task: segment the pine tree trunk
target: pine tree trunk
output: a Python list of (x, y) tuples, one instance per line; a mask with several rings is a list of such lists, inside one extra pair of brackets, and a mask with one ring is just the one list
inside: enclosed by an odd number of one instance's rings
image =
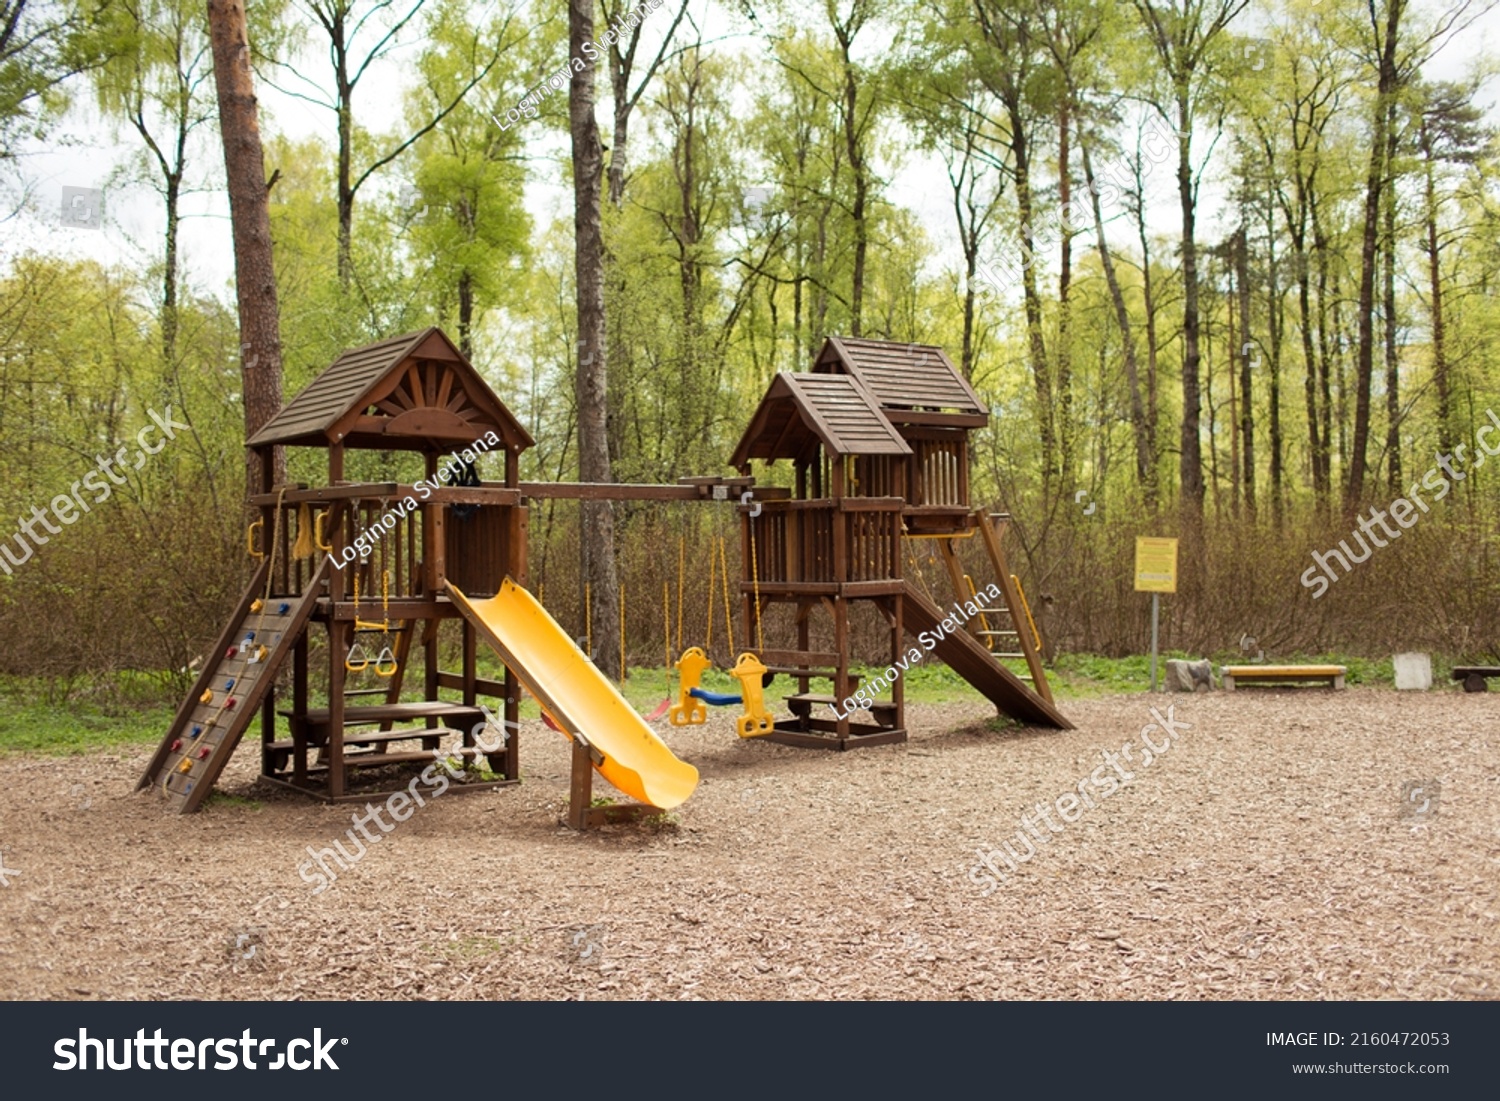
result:
[[(268, 193), (252, 77), (244, 7), (239, 0), (209, 0), (207, 9), (231, 214), (242, 359), (242, 384), (247, 440), (275, 415), (282, 405), (282, 356), (279, 335), (279, 317), (270, 228)], [(261, 465), (247, 452), (247, 495), (271, 489), (261, 484)], [(273, 482), (285, 482), (285, 454), (279, 446), (275, 453)]]

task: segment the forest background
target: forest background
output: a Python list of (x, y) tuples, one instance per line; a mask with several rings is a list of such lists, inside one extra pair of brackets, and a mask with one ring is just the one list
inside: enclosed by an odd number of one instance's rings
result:
[[(1136, 535), (1182, 538), (1181, 590), (1162, 604), (1164, 645), (1192, 652), (1381, 654), (1410, 649), (1500, 659), (1500, 464), (1477, 466), (1474, 436), (1500, 409), (1494, 342), (1500, 262), (1491, 3), (1459, 0), (1130, 0), (779, 0), (725, 4), (670, 0), (632, 19), (629, 0), (272, 0), (246, 8), (269, 187), (284, 394), (293, 395), (345, 348), (437, 323), (452, 334), (538, 441), (522, 462), (530, 481), (580, 477), (580, 414), (601, 414), (613, 480), (662, 482), (719, 472), (775, 371), (804, 369), (829, 334), (942, 345), (989, 405), (993, 419), (976, 441), (975, 502), (1011, 514), (1010, 552), (1053, 652), (1139, 653), (1146, 644), (1148, 604), (1131, 586)], [(164, 410), (185, 427), (93, 509), (31, 549), (0, 522), (0, 675), (55, 697), (113, 690), (128, 671), (175, 689), (244, 586), (245, 394), (206, 7), (187, 0), (0, 0), (0, 517), (33, 517)], [(663, 590), (685, 561), (688, 618), (700, 635), (710, 601), (704, 562), (735, 522), (729, 507), (629, 504), (611, 515), (632, 662), (660, 658)], [(582, 9), (599, 37), (618, 27), (594, 71), (601, 154), (604, 407), (591, 410), (580, 367), (571, 147), (577, 94), (528, 95), (566, 62)], [(532, 516), (531, 583), (562, 622), (583, 633), (582, 517), (575, 502), (542, 502)], [(1407, 528), (1315, 598), (1305, 571), (1462, 446), (1450, 490)], [(349, 477), (391, 478), (400, 460), (361, 455)], [(319, 456), (292, 453), (291, 477), (317, 482)]]

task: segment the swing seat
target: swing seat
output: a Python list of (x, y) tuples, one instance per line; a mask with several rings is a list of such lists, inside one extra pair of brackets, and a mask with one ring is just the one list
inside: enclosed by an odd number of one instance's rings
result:
[(746, 652), (741, 654), (731, 674), (742, 682), (745, 712), (735, 723), (740, 738), (758, 737), (774, 731), (775, 720), (765, 707), (763, 692), (763, 677), (769, 671), (754, 653)]
[(697, 698), (700, 691), (698, 684), (703, 671), (712, 664), (700, 647), (692, 647), (685, 651), (676, 665), (679, 672), (680, 695), (678, 704), (670, 709), (669, 721), (672, 726), (697, 725), (705, 723), (707, 719), (707, 710), (702, 699)]
[(712, 692), (698, 687), (690, 688), (690, 694), (693, 698), (703, 701), (711, 706), (720, 707), (743, 704), (743, 696)]

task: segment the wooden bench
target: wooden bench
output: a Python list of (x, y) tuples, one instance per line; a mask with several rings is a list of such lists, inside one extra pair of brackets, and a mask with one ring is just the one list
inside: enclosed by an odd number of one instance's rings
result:
[[(445, 726), (467, 731), (486, 720), (480, 708), (442, 701), (410, 701), (390, 704), (364, 705), (347, 705), (344, 710), (345, 727), (400, 721), (425, 720), (430, 727), (436, 727), (441, 720)], [(327, 708), (309, 709), (301, 722), (302, 732), (308, 742), (315, 746), (326, 745), (329, 736), (330, 714)], [(362, 737), (352, 732), (345, 732), (345, 745), (352, 745), (375, 740)], [(299, 723), (292, 711), (284, 710), (279, 713), (288, 718), (294, 726)], [(405, 734), (408, 738), (420, 735)]]
[(1493, 677), (1500, 677), (1500, 666), (1455, 666), (1452, 671), (1452, 679), (1462, 681), (1466, 692), (1482, 692), (1487, 691), (1487, 679)]
[(1283, 685), (1326, 684), (1333, 689), (1344, 689), (1347, 667), (1340, 665), (1227, 665), (1220, 668), (1223, 690), (1232, 691), (1242, 685)]

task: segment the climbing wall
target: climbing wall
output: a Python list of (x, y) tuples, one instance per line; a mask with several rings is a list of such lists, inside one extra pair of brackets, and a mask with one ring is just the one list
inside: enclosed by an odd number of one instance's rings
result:
[(205, 659), (205, 667), (140, 781), (137, 790), (153, 789), (181, 814), (192, 813), (207, 796), (274, 682), (277, 672), (303, 631), (322, 588), (328, 559), (300, 596), (265, 596), (268, 564), (257, 571), (228, 626)]

